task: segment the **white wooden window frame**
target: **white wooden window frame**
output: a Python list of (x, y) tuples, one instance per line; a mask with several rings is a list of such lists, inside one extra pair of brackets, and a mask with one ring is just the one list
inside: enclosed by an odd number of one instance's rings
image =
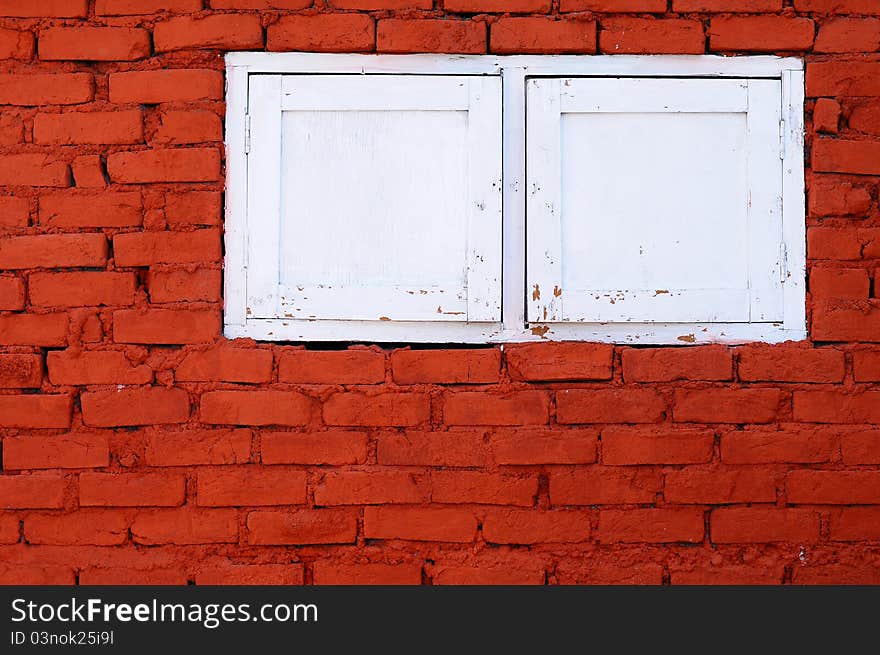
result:
[[(529, 78), (527, 85), (527, 231), (528, 321), (533, 322), (662, 322), (666, 320), (681, 323), (757, 323), (783, 320), (784, 284), (780, 238), (782, 231), (781, 201), (782, 181), (780, 155), (781, 92), (779, 81), (763, 79), (600, 78), (590, 77), (568, 78)], [(746, 119), (744, 156), (749, 200), (746, 210), (747, 242), (741, 257), (749, 272), (738, 288), (663, 288), (659, 294), (656, 287), (629, 289), (620, 287), (570, 288), (563, 284), (563, 217), (562, 128), (563, 116), (608, 114), (683, 114), (688, 117), (710, 114), (744, 114)], [(688, 261), (670, 261), (671, 266), (687, 271)], [(601, 223), (583, 231), (593, 234), (604, 227)], [(629, 245), (635, 245), (638, 234), (627, 235)], [(691, 279), (700, 279), (697, 271)]]
[[(225, 336), (281, 341), (352, 341), (430, 343), (491, 343), (569, 340), (643, 344), (741, 343), (754, 341), (773, 343), (806, 338), (805, 295), (805, 233), (803, 135), (804, 76), (802, 60), (769, 56), (731, 57), (708, 56), (538, 56), (372, 55), (293, 53), (231, 53), (226, 56), (227, 88), (226, 140), (225, 291)], [(404, 75), (501, 76), (503, 87), (503, 141), (502, 320), (498, 322), (346, 321), (255, 318), (248, 311), (247, 275), (248, 205), (247, 197), (249, 128), (248, 99), (250, 76), (267, 74), (354, 75)], [(783, 245), (779, 259), (782, 278), (782, 318), (773, 322), (601, 323), (527, 321), (531, 301), (527, 288), (526, 87), (528, 79), (590, 77), (725, 78), (779, 80), (783, 92), (779, 133), (782, 162), (782, 219)]]
[[(247, 290), (249, 318), (264, 319), (278, 316), (307, 321), (320, 317), (319, 330), (343, 330), (350, 321), (473, 322), (498, 323), (501, 319), (501, 185), (502, 181), (501, 80), (494, 76), (418, 76), (402, 82), (401, 76), (321, 75), (253, 75), (249, 81), (249, 115), (261, 117), (252, 121), (248, 151), (248, 216), (260, 216), (260, 229), (248, 232)], [(280, 251), (278, 244), (281, 224), (282, 113), (340, 111), (467, 111), (467, 220), (466, 277), (464, 290), (442, 285), (431, 286), (303, 285), (283, 284), (279, 281)], [(375, 307), (383, 307), (381, 319)]]

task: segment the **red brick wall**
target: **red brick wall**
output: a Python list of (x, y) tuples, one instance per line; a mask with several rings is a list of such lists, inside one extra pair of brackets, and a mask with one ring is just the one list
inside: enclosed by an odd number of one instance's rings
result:
[[(531, 583), (880, 582), (880, 347), (880, 304), (873, 298), (880, 254), (877, 190), (880, 162), (880, 7), (876, 0), (385, 0), (310, 0), (0, 0), (0, 438), (0, 583), (271, 582)], [(268, 50), (507, 53), (788, 53), (807, 57), (809, 308), (812, 343), (774, 347), (615, 348), (593, 344), (545, 344), (479, 349), (390, 350), (371, 346), (324, 352), (220, 337), (223, 51)]]

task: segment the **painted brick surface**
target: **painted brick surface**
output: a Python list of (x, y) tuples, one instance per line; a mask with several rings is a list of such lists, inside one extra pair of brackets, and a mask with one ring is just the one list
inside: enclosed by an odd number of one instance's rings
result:
[[(875, 0), (331, 0), (316, 4), (308, 0), (0, 0), (0, 560), (0, 583), (83, 584), (780, 584), (877, 583), (880, 579), (880, 292), (880, 10)], [(579, 343), (457, 348), (386, 348), (370, 345), (332, 350), (222, 338), (223, 52), (239, 50), (433, 53), (787, 54), (805, 57), (809, 341), (802, 344), (660, 348)]]

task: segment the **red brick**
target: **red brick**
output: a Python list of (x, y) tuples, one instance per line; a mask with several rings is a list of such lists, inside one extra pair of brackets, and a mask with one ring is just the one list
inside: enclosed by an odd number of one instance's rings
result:
[[(858, 105), (854, 107), (850, 113), (847, 123), (850, 128), (857, 131), (876, 136), (880, 136), (880, 103), (873, 102)], [(870, 206), (870, 196), (865, 200), (864, 195), (868, 195), (866, 190), (860, 186), (859, 190), (863, 192), (859, 196), (860, 206), (866, 205), (865, 210)]]
[(812, 167), (814, 171), (827, 172), (836, 172), (869, 175), (880, 175), (880, 142), (825, 139), (819, 139), (813, 142), (812, 159)]
[(71, 422), (72, 400), (71, 396), (64, 394), (47, 395), (39, 394), (29, 394), (25, 395), (0, 395), (0, 427), (39, 428), (68, 428)]
[(553, 510), (549, 511), (531, 510), (493, 510), (487, 513), (483, 525), (483, 536), (487, 542), (499, 544), (573, 543), (589, 541), (590, 536), (590, 521), (588, 512), (572, 510)]
[(0, 508), (7, 509), (46, 508), (60, 508), (64, 506), (64, 494), (66, 481), (63, 476), (47, 474), (0, 475)]
[(108, 305), (129, 305), (133, 303), (136, 286), (136, 279), (134, 273), (94, 271), (57, 273), (35, 273), (30, 275), (28, 287), (30, 301), (33, 306), (54, 307), (68, 307)]
[(29, 222), (30, 208), (30, 203), (28, 198), (9, 196), (0, 196), (0, 228), (8, 228), (27, 227)]
[(304, 573), (302, 564), (293, 563), (287, 564), (235, 564), (231, 563), (223, 566), (207, 566), (196, 572), (195, 581), (197, 585), (301, 585), (304, 581)]
[(498, 382), (500, 375), (501, 358), (499, 349), (454, 350), (394, 350), (391, 355), (392, 374), (395, 382), (402, 385), (426, 383), (447, 384), (472, 384)]
[(704, 518), (702, 509), (679, 508), (675, 509), (649, 509), (603, 510), (599, 514), (598, 536), (601, 543), (623, 542), (628, 543), (669, 543), (680, 542), (701, 543), (704, 537)]
[(799, 504), (880, 504), (880, 472), (872, 471), (837, 471), (797, 470), (789, 473), (786, 480), (787, 502)]
[(74, 158), (71, 164), (71, 168), (75, 186), (85, 188), (104, 188), (107, 184), (103, 163), (100, 155), (81, 155)]
[(71, 112), (59, 114), (38, 113), (34, 119), (33, 133), (35, 143), (57, 145), (82, 144), (130, 144), (143, 142), (143, 117), (139, 110), (109, 112)]
[(20, 542), (20, 522), (17, 516), (10, 514), (8, 515), (0, 514), (0, 544), (14, 544)]
[(353, 564), (341, 564), (334, 562), (319, 561), (314, 563), (313, 572), (314, 584), (321, 585), (417, 585), (421, 584), (421, 564), (393, 564), (375, 563)]
[(296, 10), (310, 8), (313, 4), (315, 0), (210, 0), (210, 6), (214, 9), (287, 9)]
[(6, 470), (104, 467), (109, 465), (109, 454), (108, 437), (106, 433), (81, 432), (58, 436), (42, 436), (6, 437), (3, 442), (3, 465)]
[(746, 508), (721, 508), (712, 511), (710, 518), (710, 532), (712, 543), (757, 543), (776, 542), (809, 543), (816, 542), (819, 537), (819, 514), (813, 510), (767, 507), (750, 507)]
[(378, 51), (390, 53), (432, 52), (454, 53), (466, 53), (477, 54), (486, 52), (486, 26), (483, 22), (436, 19), (385, 19), (379, 21), (376, 32), (376, 47)]
[(818, 53), (871, 52), (875, 52), (880, 49), (880, 20), (869, 18), (840, 18), (821, 23), (813, 50)]
[(880, 95), (880, 62), (844, 61), (827, 61), (823, 62), (811, 62), (806, 69), (806, 92), (809, 97), (827, 96), (831, 97), (842, 96), (875, 96)]
[(730, 349), (722, 346), (700, 346), (688, 348), (671, 348), (625, 349), (621, 354), (624, 379), (630, 382), (661, 382), (681, 380), (732, 380), (732, 355)]
[(109, 77), (109, 91), (110, 101), (114, 103), (156, 104), (168, 102), (188, 102), (206, 100), (219, 100), (223, 98), (224, 88), (223, 72), (211, 70), (191, 69), (165, 69), (160, 70), (111, 73)]
[(663, 580), (663, 567), (656, 563), (623, 565), (616, 563), (598, 563), (589, 559), (585, 562), (579, 558), (575, 561), (567, 560), (561, 561), (557, 568), (557, 578), (561, 584), (614, 585), (661, 585)]
[(267, 32), (267, 51), (283, 51), (294, 50), (318, 52), (360, 52), (373, 50), (375, 42), (375, 27), (373, 19), (369, 15), (351, 14), (320, 14), (308, 16), (283, 16), (275, 23), (269, 26)]
[(222, 208), (221, 193), (214, 191), (191, 191), (179, 193), (165, 193), (165, 218), (169, 225), (173, 226), (190, 225), (217, 225), (221, 224)]
[(505, 356), (510, 377), (515, 380), (538, 381), (600, 380), (611, 379), (612, 372), (613, 346), (602, 344), (578, 343), (540, 343), (532, 344), (512, 345), (505, 349)]
[(124, 384), (137, 385), (150, 383), (153, 378), (152, 370), (148, 366), (132, 364), (122, 351), (50, 351), (47, 355), (47, 365), (50, 382), (56, 385), (81, 385)]
[(74, 17), (86, 17), (88, 12), (88, 0), (40, 0), (40, 2), (27, 2), (23, 3), (19, 0), (0, 0), (0, 16), (23, 17), (51, 17), (55, 18)]
[(807, 243), (808, 257), (814, 259), (852, 260), (861, 258), (862, 245), (857, 231), (852, 229), (813, 227), (807, 231)]
[(357, 516), (353, 509), (304, 509), (289, 512), (275, 511), (257, 511), (249, 513), (247, 519), (248, 543), (252, 545), (342, 544), (355, 542), (357, 533)]
[(667, 9), (667, 0), (560, 0), (560, 12), (588, 11), (614, 13), (623, 12), (656, 13), (664, 13)]
[(367, 455), (367, 436), (364, 432), (352, 431), (332, 430), (323, 432), (298, 433), (284, 432), (264, 432), (261, 437), (261, 459), (264, 464), (302, 464), (325, 465), (359, 464), (365, 462)]
[(435, 565), (432, 582), (435, 585), (543, 585), (545, 581), (545, 573), (541, 563), (531, 563), (514, 564), (503, 561), (497, 564), (461, 566), (448, 565)]
[(178, 506), (184, 503), (186, 480), (184, 473), (167, 472), (118, 473), (83, 472), (79, 477), (79, 501), (81, 506)]
[[(864, 186), (855, 186), (849, 183), (819, 183), (815, 178), (809, 189), (809, 213), (814, 216), (834, 216), (865, 215), (871, 207), (871, 195)], [(855, 108), (850, 116), (849, 123), (852, 128), (853, 117), (858, 115), (858, 108)], [(880, 105), (878, 105), (878, 120), (880, 120)]]
[(820, 268), (814, 267), (811, 271), (809, 281), (810, 292), (813, 298), (822, 299), (852, 299), (859, 300), (868, 298), (870, 290), (870, 282), (867, 271), (863, 269)]
[(103, 427), (129, 426), (178, 423), (185, 422), (189, 417), (190, 407), (189, 396), (185, 390), (157, 387), (140, 388), (109, 391), (83, 392), (80, 397), (84, 424), (92, 426)]
[(117, 546), (126, 543), (128, 535), (128, 518), (118, 511), (92, 510), (80, 510), (72, 513), (57, 515), (41, 515), (37, 514), (26, 517), (24, 524), (24, 535), (28, 543), (35, 545), (82, 545)]
[(291, 350), (284, 351), (279, 358), (278, 377), (280, 382), (311, 384), (373, 384), (383, 382), (385, 375), (385, 355), (375, 350), (359, 349), (351, 349), (342, 351), (325, 351)]
[(836, 510), (831, 514), (830, 527), (830, 538), (834, 541), (875, 541), (880, 540), (880, 507), (849, 507)]
[(30, 60), (34, 52), (34, 36), (31, 32), (27, 32), (10, 29), (0, 29), (0, 59), (13, 59)]
[(447, 425), (539, 425), (548, 423), (549, 402), (546, 393), (538, 391), (521, 391), (502, 394), (481, 392), (461, 392), (446, 395), (444, 406), (444, 420)]
[(841, 449), (843, 462), (848, 465), (871, 464), (880, 464), (880, 431), (865, 430), (841, 435)]
[(432, 489), (431, 500), (436, 503), (455, 504), (470, 503), (500, 505), (534, 506), (538, 490), (538, 479), (536, 475), (518, 475), (487, 473), (472, 471), (434, 471), (431, 476)]
[(162, 182), (206, 182), (219, 180), (220, 174), (220, 154), (216, 148), (188, 148), (184, 149), (157, 149), (145, 151), (111, 153), (107, 158), (107, 170), (112, 182), (127, 184), (146, 184)]
[(14, 565), (10, 566), (0, 565), (0, 584), (9, 585), (74, 585), (77, 581), (73, 568), (61, 566), (43, 566), (35, 564), (33, 565)]
[[(551, 0), (445, 0), (444, 7), (447, 12), (466, 13), (548, 13), (551, 8)], [(431, 5), (427, 2), (423, 2), (423, 9), (432, 9)], [(340, 0), (333, 0), (334, 5), (339, 6)], [(353, 0), (342, 0), (346, 3), (351, 3)], [(375, 4), (376, 0), (365, 0)], [(364, 0), (354, 0), (354, 2), (363, 2)], [(389, 0), (378, 0), (386, 2)]]
[(793, 568), (792, 584), (805, 585), (880, 585), (880, 569), (870, 565), (855, 566), (832, 564), (823, 566), (801, 566)]
[(91, 101), (94, 96), (94, 85), (92, 75), (88, 73), (24, 73), (22, 74), (0, 74), (0, 105), (12, 105), (31, 106), (79, 104)]
[(666, 412), (666, 403), (661, 395), (652, 390), (642, 389), (574, 389), (558, 391), (556, 397), (557, 412), (556, 419), (560, 424), (590, 423), (649, 423), (662, 421)]
[(387, 433), (378, 435), (377, 458), (379, 464), (390, 465), (444, 466), (457, 467), (484, 466), (488, 458), (488, 449), (482, 432), (473, 430), (464, 431)]
[(279, 470), (278, 468), (246, 467), (201, 470), (198, 474), (197, 487), (197, 504), (201, 506), (243, 506), (304, 504), (306, 500), (306, 486), (307, 476), (304, 471)]
[(69, 187), (71, 182), (70, 168), (67, 164), (46, 154), (28, 153), (30, 154), (9, 154), (0, 156), (0, 185), (16, 185), (38, 187)]
[[(24, 122), (20, 117), (13, 115), (4, 115), (0, 117), (0, 145), (5, 146), (21, 144), (24, 140)], [(0, 27), (0, 49), (3, 45), (3, 31)], [(0, 51), (0, 56), (2, 56), (2, 51)]]
[(0, 316), (0, 345), (30, 345), (52, 347), (64, 346), (67, 342), (68, 326), (69, 322), (66, 314), (61, 313), (36, 315), (30, 314)]
[(158, 23), (154, 26), (153, 35), (156, 52), (188, 49), (213, 49), (234, 50), (263, 49), (263, 35), (260, 17), (255, 15), (225, 14), (216, 14), (201, 18), (182, 16)]
[(368, 395), (360, 393), (348, 392), (334, 394), (324, 403), (323, 414), (326, 424), (333, 426), (414, 426), (425, 422), (430, 418), (430, 398), (424, 393), (386, 393), (378, 395)]
[[(0, 145), (5, 146), (14, 146), (24, 141), (24, 122), (17, 116), (0, 116)], [(0, 48), (3, 45), (2, 40), (3, 33), (0, 29)]]
[(40, 59), (45, 60), (129, 61), (141, 59), (150, 56), (150, 43), (149, 32), (143, 29), (122, 27), (51, 27), (40, 32), (38, 46)]
[(550, 500), (553, 505), (595, 505), (618, 504), (640, 504), (653, 503), (661, 490), (662, 480), (660, 473), (651, 469), (644, 468), (634, 469), (615, 469), (598, 466), (593, 466), (566, 473), (560, 472), (553, 472), (550, 477)]
[(794, 417), (796, 421), (822, 423), (880, 423), (880, 391), (869, 391), (857, 393), (848, 393), (841, 391), (796, 391), (793, 396)]
[(0, 276), (0, 310), (7, 310), (15, 311), (23, 309), (25, 305), (25, 291), (23, 279), (11, 276)]
[(113, 334), (115, 343), (166, 344), (181, 344), (200, 343), (215, 339), (220, 334), (220, 318), (218, 313), (212, 310), (190, 310), (150, 309), (145, 311), (139, 310), (121, 310), (113, 312)]
[(111, 586), (130, 585), (188, 585), (188, 578), (184, 569), (179, 567), (165, 568), (152, 567), (144, 569), (125, 567), (91, 567), (86, 569), (82, 569), (79, 574), (79, 585), (107, 585)]
[[(0, 145), (4, 146), (21, 144), (24, 140), (24, 124), (21, 118), (14, 116), (5, 115), (7, 116), (0, 116)], [(2, 47), (2, 29), (0, 29), (0, 47)]]
[(108, 251), (106, 239), (103, 234), (50, 234), (46, 235), (20, 236), (0, 240), (0, 268), (12, 269), (49, 268), (83, 266), (103, 267), (106, 262)]
[(71, 335), (75, 341), (87, 344), (94, 344), (102, 341), (104, 337), (103, 328), (99, 315), (96, 311), (78, 312), (72, 312), (70, 328)]
[(495, 462), (502, 465), (569, 464), (584, 464), (595, 463), (597, 456), (597, 442), (598, 432), (594, 430), (563, 430), (522, 429), (505, 432), (496, 432), (489, 439)]
[(116, 227), (137, 226), (141, 224), (143, 210), (140, 192), (118, 192), (84, 193), (57, 192), (41, 195), (39, 201), (39, 220), (41, 224), (54, 227), (69, 228), (92, 227)]
[(831, 13), (877, 14), (880, 14), (880, 7), (872, 0), (794, 0), (794, 6), (796, 11), (804, 12)]
[(373, 470), (371, 471), (348, 471), (327, 473), (315, 491), (315, 505), (374, 505), (420, 503), (427, 501), (427, 490), (417, 477), (409, 472)]
[(176, 544), (180, 545), (216, 543), (238, 543), (238, 511), (234, 509), (195, 509), (187, 507), (174, 509), (145, 510), (136, 514), (131, 527), (132, 538), (136, 544), (147, 545)]
[(161, 303), (191, 301), (220, 301), (221, 271), (214, 269), (202, 269), (193, 271), (180, 270), (158, 271), (148, 271), (147, 276), (147, 288), (152, 303)]
[(364, 512), (364, 536), (369, 539), (428, 541), (469, 543), (474, 540), (477, 530), (477, 520), (470, 510), (454, 508), (367, 507)]
[(223, 381), (249, 383), (269, 382), (272, 376), (273, 356), (270, 350), (248, 348), (223, 347), (191, 352), (180, 362), (175, 372), (175, 380), (180, 381)]
[(186, 263), (219, 261), (221, 256), (220, 233), (212, 228), (190, 232), (140, 232), (115, 235), (113, 241), (114, 259), (117, 266), (146, 266), (163, 263)]
[(313, 402), (309, 397), (297, 392), (263, 390), (265, 391), (216, 391), (204, 393), (201, 398), (200, 413), (201, 422), (211, 424), (251, 425), (304, 425), (309, 421), (312, 414)]
[(823, 382), (831, 383), (842, 381), (844, 373), (844, 355), (842, 351), (827, 348), (813, 349), (782, 347), (768, 347), (759, 346), (743, 348), (739, 352), (739, 378), (744, 381)]
[(43, 366), (41, 355), (23, 354), (0, 354), (0, 388), (40, 388), (42, 381)]
[(602, 53), (617, 54), (662, 54), (666, 53), (701, 54), (705, 52), (705, 38), (701, 21), (677, 19), (615, 18), (602, 21), (599, 36), (599, 49)]
[[(417, 9), (429, 10), (433, 8), (433, 4), (432, 0), (329, 0), (328, 5), (336, 9), (367, 10), (394, 10)], [(453, 11), (447, 2), (445, 6), (447, 11)], [(311, 4), (310, 0), (302, 0), (308, 2)]]
[(782, 8), (782, 0), (672, 0), (672, 11), (677, 12), (746, 12), (751, 13), (768, 12), (779, 12)]
[(160, 116), (160, 123), (153, 138), (153, 142), (165, 145), (179, 145), (222, 141), (223, 129), (221, 119), (216, 113), (209, 111), (167, 111)]
[(158, 13), (167, 11), (185, 13), (200, 11), (203, 7), (203, 0), (96, 0), (95, 13), (99, 16), (111, 16), (144, 15)]
[(678, 504), (714, 504), (776, 502), (776, 487), (774, 474), (770, 471), (758, 469), (746, 469), (720, 470), (685, 468), (677, 470), (668, 471), (665, 476), (664, 495), (667, 502)]
[(767, 52), (808, 50), (813, 44), (815, 26), (812, 20), (805, 18), (795, 18), (776, 16), (760, 16), (756, 17), (724, 17), (711, 19), (709, 30), (709, 46), (711, 50), (730, 51), (746, 51)]
[(492, 24), (490, 30), (490, 51), (503, 54), (540, 53), (582, 53), (591, 54), (596, 52), (596, 25), (595, 21), (573, 20), (557, 20), (541, 17), (505, 17)]
[(778, 585), (783, 583), (784, 567), (780, 565), (771, 568), (757, 567), (750, 565), (740, 565), (726, 566), (720, 565), (718, 566), (705, 566), (686, 571), (671, 571), (670, 581), (671, 585), (686, 585), (690, 586), (699, 585)]
[(835, 453), (835, 435), (830, 431), (795, 428), (786, 430), (750, 430), (734, 431), (722, 434), (720, 441), (721, 460), (727, 464), (793, 463), (818, 463), (830, 461)]
[(145, 463), (149, 466), (174, 466), (236, 464), (246, 463), (250, 460), (251, 438), (251, 431), (247, 429), (222, 429), (220, 430), (190, 430), (179, 432), (171, 432), (164, 430), (153, 431), (147, 437), (145, 453)]
[(783, 398), (779, 389), (719, 389), (675, 390), (675, 408), (673, 414), (674, 420), (680, 422), (719, 423), (768, 423), (776, 420)]
[(619, 428), (602, 430), (602, 460), (605, 465), (681, 464), (709, 462), (712, 458), (714, 445), (714, 433), (709, 430), (676, 429), (664, 428)]
[(845, 307), (827, 307), (820, 305), (814, 308), (812, 327), (812, 335), (814, 339), (822, 341), (847, 341), (880, 342), (880, 308), (870, 305), (862, 305), (852, 309)]

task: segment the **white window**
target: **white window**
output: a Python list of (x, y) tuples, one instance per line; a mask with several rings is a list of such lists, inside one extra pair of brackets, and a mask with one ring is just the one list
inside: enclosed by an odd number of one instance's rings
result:
[(771, 57), (464, 57), (235, 53), (228, 55), (226, 270), (226, 335), (290, 341), (497, 342), (548, 339), (648, 343), (775, 341), (804, 338), (803, 74), (801, 61)]

